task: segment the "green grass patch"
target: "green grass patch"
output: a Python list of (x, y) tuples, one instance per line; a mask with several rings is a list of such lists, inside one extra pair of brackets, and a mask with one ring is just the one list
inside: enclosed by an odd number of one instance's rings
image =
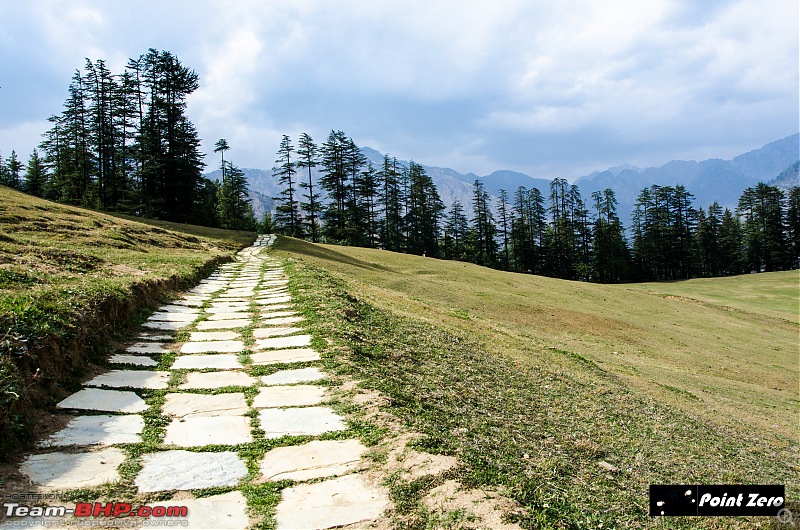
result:
[[(379, 391), (390, 401), (385, 409), (402, 420), (410, 430), (423, 434), (419, 449), (457, 456), (462, 462), (454, 477), (469, 488), (497, 487), (525, 509), (513, 519), (524, 528), (648, 528), (655, 522), (646, 515), (649, 483), (786, 483), (789, 499), (798, 497), (798, 448), (795, 440), (778, 432), (765, 432), (740, 421), (714, 422), (675, 401), (690, 401), (685, 394), (665, 387), (652, 394), (567, 341), (554, 345), (545, 340), (511, 334), (484, 300), (481, 319), (490, 323), (488, 331), (473, 320), (465, 329), (463, 319), (447, 315), (455, 304), (433, 301), (434, 287), (427, 285), (426, 310), (372, 276), (375, 267), (360, 267), (349, 249), (322, 251), (326, 259), (308, 259), (312, 252), (295, 252), (302, 244), (282, 239), (292, 294), (315, 336), (329, 338), (322, 360), (326, 370), (359, 380), (362, 387)], [(421, 484), (397, 482), (391, 489), (393, 497), (411, 516), (410, 527), (423, 527), (432, 520), (419, 510), (419, 497), (426, 490)], [(716, 528), (717, 521), (688, 518), (665, 522), (671, 528)], [(397, 255), (372, 251), (369, 264), (386, 254), (393, 259), (385, 267), (397, 271)], [(728, 519), (725, 527), (750, 528), (752, 520)], [(617, 473), (606, 470), (600, 462), (616, 465)], [(334, 273), (314, 265), (311, 261), (329, 267)]]
[[(90, 363), (102, 364), (111, 342), (142, 322), (147, 312), (168, 299), (170, 294), (190, 286), (255, 238), (253, 233), (228, 231), (156, 221), (149, 221), (54, 204), (0, 186), (0, 353), (0, 458), (20, 452), (30, 445), (29, 414), (33, 409), (47, 407), (67, 389), (73, 389)], [(162, 365), (170, 360), (162, 356)]]

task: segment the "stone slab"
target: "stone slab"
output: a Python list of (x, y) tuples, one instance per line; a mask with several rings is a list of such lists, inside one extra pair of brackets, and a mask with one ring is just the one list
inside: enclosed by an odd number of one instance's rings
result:
[(224, 320), (245, 319), (249, 320), (252, 316), (249, 311), (240, 311), (236, 312), (228, 312), (212, 313), (208, 316), (208, 320)]
[(182, 313), (194, 315), (196, 316), (200, 312), (196, 309), (182, 304), (166, 304), (168, 305), (163, 305), (157, 308), (157, 312), (162, 313)]
[[(239, 340), (206, 340), (208, 341), (190, 342), (184, 343), (179, 351), (182, 353), (195, 353), (218, 352), (226, 353), (239, 352), (246, 349), (243, 342)], [(230, 333), (234, 332), (226, 332)]]
[(210, 314), (214, 314), (234, 312), (242, 312), (248, 310), (250, 305), (249, 303), (238, 303), (234, 304), (215, 305), (205, 308), (205, 311)]
[(271, 350), (251, 354), (251, 362), (253, 366), (285, 363), (310, 362), (320, 360), (320, 356), (318, 352), (308, 348), (295, 348), (291, 349)]
[(220, 372), (191, 372), (187, 374), (187, 381), (178, 387), (183, 390), (190, 389), (214, 389), (226, 387), (237, 386), (247, 387), (256, 384), (257, 379), (242, 372), (234, 372), (222, 371)]
[(259, 413), (260, 426), (265, 432), (265, 438), (270, 439), (279, 438), (286, 435), (317, 435), (331, 431), (340, 431), (346, 428), (342, 418), (331, 409), (326, 407), (309, 407), (305, 408), (279, 409), (262, 409)]
[(366, 449), (358, 440), (346, 440), (338, 441), (329, 440), (325, 441), (314, 441), (298, 446), (278, 447), (267, 452), (261, 462), (260, 467), (262, 477), (268, 480), (275, 481), (283, 480), (304, 481), (312, 479), (340, 475), (352, 470), (357, 467)]
[[(286, 304), (275, 304), (277, 305), (272, 305), (260, 306), (264, 308), (261, 314), (268, 313), (276, 311), (284, 311), (293, 309), (292, 305)], [(293, 316), (297, 314), (296, 311), (292, 311)]]
[(234, 331), (211, 331), (209, 332), (191, 332), (188, 339), (192, 342), (215, 341), (224, 341), (240, 339), (242, 334)]
[(262, 383), (266, 385), (287, 385), (296, 383), (316, 381), (327, 377), (327, 374), (314, 367), (290, 370), (283, 370), (270, 375), (261, 377)]
[(294, 316), (276, 317), (272, 318), (264, 316), (266, 317), (261, 319), (261, 324), (275, 326), (284, 326), (296, 323), (301, 322), (305, 319), (300, 316)]
[(56, 408), (69, 409), (102, 411), (105, 412), (136, 413), (147, 410), (148, 406), (145, 401), (132, 391), (121, 391), (90, 388), (85, 388), (68, 397), (57, 404)]
[(142, 417), (137, 415), (94, 415), (92, 416), (79, 416), (71, 419), (65, 428), (55, 433), (39, 444), (40, 447), (51, 447), (77, 445), (81, 446), (100, 445), (110, 445), (120, 443), (137, 443), (141, 441), (140, 437), (144, 424)]
[(126, 348), (126, 352), (137, 354), (160, 354), (169, 352), (161, 343), (145, 343), (139, 342), (131, 345)]
[(171, 303), (174, 305), (180, 305), (188, 307), (200, 307), (210, 298), (205, 296), (187, 296), (181, 299), (175, 300)]
[(35, 483), (49, 489), (71, 489), (91, 487), (118, 480), (119, 476), (117, 469), (125, 458), (124, 452), (115, 448), (109, 448), (97, 452), (79, 453), (64, 453), (60, 452), (29, 456), (22, 464), (20, 470)]
[(378, 518), (389, 506), (387, 491), (369, 486), (360, 475), (354, 474), (313, 484), (305, 484), (284, 489), (282, 493), (282, 501), (278, 504), (276, 512), (277, 528), (281, 530), (299, 530), (324, 529), (353, 524)]
[(249, 319), (236, 319), (234, 320), (220, 320), (214, 321), (208, 320), (200, 322), (196, 326), (198, 330), (203, 330), (226, 329), (231, 330), (249, 326), (253, 322)]
[(170, 341), (174, 338), (171, 334), (159, 333), (141, 332), (137, 337), (137, 340), (144, 341), (157, 341), (159, 342)]
[(146, 367), (152, 367), (159, 365), (156, 361), (149, 357), (142, 355), (137, 355), (115, 354), (110, 357), (109, 362), (113, 364), (127, 364)]
[(304, 331), (302, 328), (292, 327), (276, 327), (272, 328), (258, 328), (253, 330), (253, 339), (261, 339), (273, 337), (277, 336), (288, 335), (299, 332)]
[(160, 371), (132, 370), (112, 370), (106, 373), (96, 376), (85, 385), (97, 387), (102, 386), (115, 387), (119, 388), (124, 387), (154, 389), (162, 389), (167, 388), (170, 372)]
[(177, 322), (155, 321), (147, 321), (142, 324), (143, 327), (150, 329), (166, 331), (172, 331), (179, 330), (191, 324), (191, 322)]
[(297, 335), (285, 337), (279, 337), (255, 340), (255, 348), (260, 349), (296, 348), (311, 346), (311, 336), (306, 334), (307, 335)]
[(171, 393), (166, 395), (162, 410), (162, 414), (179, 418), (202, 416), (241, 416), (247, 413), (249, 409), (243, 393), (229, 393), (212, 395), (187, 393)]
[(199, 489), (215, 487), (236, 486), (247, 474), (246, 464), (233, 452), (194, 452), (179, 450), (172, 450), (142, 455), (142, 468), (134, 483), (141, 492)]
[(167, 426), (163, 444), (168, 445), (175, 445), (181, 447), (199, 447), (207, 445), (233, 445), (253, 442), (249, 418), (242, 416), (191, 416), (179, 419), (175, 419)]
[(171, 367), (172, 370), (183, 369), (191, 370), (196, 369), (217, 369), (221, 370), (238, 369), (244, 368), (235, 354), (197, 354), (195, 355), (185, 355), (177, 358)]
[(198, 311), (193, 311), (190, 313), (162, 312), (157, 312), (148, 317), (148, 321), (182, 322), (192, 322), (198, 317), (199, 313)]
[(266, 305), (283, 304), (291, 302), (291, 296), (287, 295), (281, 295), (279, 296), (275, 296), (260, 298), (256, 302), (262, 305)]
[(319, 386), (309, 385), (295, 385), (291, 386), (273, 386), (266, 388), (261, 388), (258, 395), (254, 398), (252, 407), (257, 408), (298, 407), (320, 404), (325, 398), (325, 389)]
[(274, 310), (273, 311), (271, 307), (269, 310), (260, 311), (260, 315), (265, 318), (276, 318), (283, 317), (296, 316), (298, 312), (287, 310)]
[[(232, 530), (242, 530), (249, 527), (249, 519), (247, 515), (247, 503), (243, 494), (237, 490), (228, 493), (196, 499), (178, 500), (162, 502), (148, 503), (148, 506), (162, 506), (168, 508), (172, 506), (185, 506), (187, 510), (187, 516), (182, 518), (178, 527), (182, 529), (197, 530), (219, 529)], [(144, 521), (150, 521), (149, 527), (158, 527), (164, 525), (166, 519), (162, 518), (149, 518)]]

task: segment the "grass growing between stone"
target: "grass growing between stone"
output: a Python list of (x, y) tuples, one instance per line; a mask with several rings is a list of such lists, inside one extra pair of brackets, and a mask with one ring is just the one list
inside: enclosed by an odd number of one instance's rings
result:
[(34, 409), (50, 406), (85, 373), (90, 363), (99, 363), (108, 351), (110, 338), (143, 320), (150, 309), (172, 291), (187, 287), (254, 239), (254, 233), (228, 231), (156, 221), (150, 222), (51, 203), (0, 186), (0, 458), (27, 448), (32, 438), (31, 414)]
[[(314, 335), (331, 339), (322, 358), (326, 370), (359, 380), (362, 387), (379, 391), (390, 401), (386, 409), (424, 437), (415, 444), (428, 452), (457, 456), (463, 465), (452, 472), (465, 487), (497, 489), (523, 507), (512, 519), (525, 528), (646, 528), (656, 524), (646, 513), (649, 483), (720, 484), (786, 484), (788, 499), (798, 498), (798, 446), (792, 430), (791, 396), (796, 396), (796, 366), (787, 360), (796, 348), (797, 325), (759, 312), (744, 314), (671, 300), (644, 292), (640, 286), (597, 286), (507, 274), (466, 265), (362, 249), (320, 246), (282, 238), (277, 245), (286, 261), (294, 301)], [(744, 376), (712, 377), (700, 373), (696, 379), (689, 378), (687, 348), (707, 343), (712, 352), (715, 325), (724, 325), (726, 315), (747, 331), (725, 332), (724, 345), (741, 349), (761, 348), (767, 334), (779, 351), (768, 362), (789, 371), (766, 378), (776, 389), (758, 399)], [(408, 529), (436, 525), (419, 500), (434, 484), (394, 481), (392, 495), (412, 517), (403, 520)], [(764, 520), (675, 518), (657, 521), (662, 528), (751, 528)], [(639, 359), (612, 363), (600, 347)], [(470, 514), (453, 513), (446, 523), (458, 528)], [(732, 402), (746, 410), (713, 419), (732, 409)], [(618, 368), (627, 364), (639, 371), (633, 377)], [(459, 280), (455, 275), (462, 266), (472, 268)], [(682, 391), (701, 396), (703, 400), (687, 400)], [(689, 326), (683, 333), (672, 331), (673, 326)], [(651, 311), (652, 322), (636, 311)], [(732, 363), (730, 355), (713, 363)], [(694, 353), (704, 363), (707, 352)], [(713, 408), (727, 399), (727, 408)]]

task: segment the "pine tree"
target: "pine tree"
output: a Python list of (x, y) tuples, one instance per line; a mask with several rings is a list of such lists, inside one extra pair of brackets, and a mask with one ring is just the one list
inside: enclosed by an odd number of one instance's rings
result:
[(473, 225), (468, 236), (468, 244), (471, 261), (480, 265), (492, 267), (497, 264), (498, 248), (496, 240), (496, 229), (489, 202), (489, 195), (481, 181), (476, 179), (473, 186), (473, 196), (472, 203), (474, 216), (472, 220)]
[(278, 225), (282, 227), (284, 233), (294, 237), (303, 237), (302, 228), (295, 189), (294, 175), (296, 174), (295, 163), (291, 161), (294, 150), (288, 135), (283, 135), (278, 152), (278, 159), (274, 162), (279, 165), (274, 169), (274, 175), (279, 176), (279, 184), (285, 186), (278, 197), (272, 198), (279, 203), (276, 209), (277, 214), (275, 220)]
[(596, 212), (596, 217), (593, 230), (592, 257), (592, 269), (591, 276), (592, 280), (602, 283), (618, 283), (628, 280), (629, 256), (627, 244), (624, 237), (624, 229), (618, 216), (616, 208), (618, 203), (613, 190), (608, 188), (601, 192), (594, 192), (592, 196)]
[(465, 251), (465, 243), (469, 228), (468, 220), (461, 203), (456, 199), (451, 206), (450, 212), (447, 217), (444, 232), (444, 238), (443, 253), (445, 258), (462, 261), (466, 260)]
[(1, 184), (18, 190), (22, 190), (21, 172), (24, 167), (19, 161), (17, 157), (16, 152), (13, 150), (5, 165), (4, 180)]
[(320, 184), (326, 191), (331, 202), (327, 206), (323, 213), (325, 224), (322, 230), (329, 241), (340, 243), (348, 242), (348, 218), (347, 207), (351, 197), (350, 184), (348, 180), (348, 169), (345, 158), (345, 153), (348, 146), (347, 138), (342, 131), (331, 131), (327, 140), (322, 144), (321, 151), (322, 158), (321, 163), (323, 175), (320, 180)]
[(311, 234), (312, 242), (318, 242), (318, 223), (320, 208), (320, 195), (314, 192), (312, 173), (313, 168), (317, 166), (318, 162), (317, 153), (317, 147), (310, 136), (305, 133), (301, 133), (297, 150), (298, 159), (296, 163), (298, 168), (305, 168), (307, 171), (307, 180), (300, 182), (300, 187), (306, 191), (303, 195), (307, 202), (301, 202), (300, 207), (308, 213), (308, 232)]
[(30, 156), (27, 167), (23, 189), (27, 193), (39, 197), (43, 197), (47, 183), (47, 174), (42, 159), (40, 158), (36, 149), (34, 149)]
[(510, 270), (509, 245), (509, 228), (513, 223), (513, 218), (509, 209), (507, 190), (501, 189), (499, 192), (499, 199), (498, 212), (500, 216), (500, 226), (502, 231), (503, 243), (503, 260), (504, 270)]
[(405, 245), (404, 236), (403, 204), (405, 200), (403, 189), (400, 183), (400, 177), (396, 158), (391, 159), (385, 154), (382, 167), (378, 174), (382, 186), (380, 203), (383, 210), (383, 221), (380, 233), (383, 248), (392, 251), (402, 251)]
[(369, 248), (377, 248), (378, 244), (378, 205), (380, 182), (379, 184), (378, 173), (370, 161), (366, 169), (361, 173), (361, 177), (358, 182), (358, 195), (361, 202), (359, 206), (366, 216), (365, 220), (367, 233), (367, 240)]
[(800, 186), (794, 186), (788, 190), (787, 195), (786, 225), (787, 229), (787, 243), (788, 267), (795, 269), (800, 268)]
[(255, 230), (257, 225), (248, 193), (247, 181), (244, 172), (230, 162), (226, 162), (226, 169), (227, 179), (219, 188), (217, 207), (218, 216), (221, 228), (239, 230)]
[(737, 211), (743, 218), (743, 229), (745, 236), (747, 263), (748, 269), (753, 272), (782, 270), (786, 266), (787, 255), (784, 236), (783, 204), (784, 196), (779, 188), (762, 183), (758, 183), (755, 187), (747, 188), (740, 198)]

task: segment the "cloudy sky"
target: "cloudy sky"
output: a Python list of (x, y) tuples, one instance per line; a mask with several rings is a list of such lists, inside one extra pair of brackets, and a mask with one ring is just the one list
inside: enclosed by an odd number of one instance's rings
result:
[(47, 117), (61, 111), (72, 73), (88, 59), (105, 59), (115, 74), (121, 72), (128, 57), (137, 57), (151, 47), (170, 51), (199, 74), (201, 87), (189, 99), (188, 113), (204, 141), (209, 163), (214, 165), (213, 143), (224, 136), (232, 147), (227, 155), (240, 167), (271, 167), (282, 134), (308, 133), (321, 142), (331, 129), (341, 129), (361, 146), (369, 146), (400, 158), (482, 174), (506, 168), (545, 178), (562, 176), (571, 180), (590, 171), (624, 163), (658, 166), (671, 159), (727, 158), (798, 132), (798, 0), (567, 0), (478, 0), (239, 0), (94, 0), (0, 0), (0, 153), (5, 157), (14, 149), (25, 160), (47, 127)]

